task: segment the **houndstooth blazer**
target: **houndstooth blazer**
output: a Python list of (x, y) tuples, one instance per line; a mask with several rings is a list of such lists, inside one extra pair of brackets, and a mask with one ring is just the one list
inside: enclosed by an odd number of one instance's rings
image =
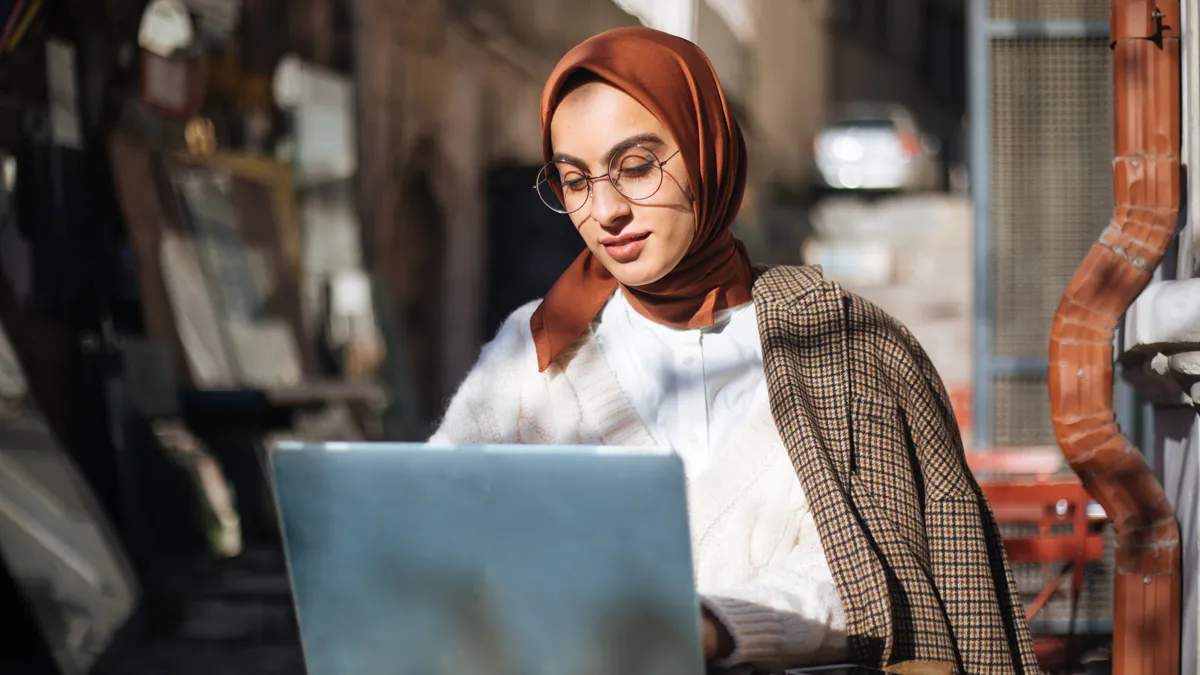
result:
[(991, 509), (966, 464), (960, 435), (942, 382), (925, 352), (906, 328), (870, 303), (823, 279), (819, 267), (757, 267), (754, 291), (773, 415), (813, 508), (822, 543), (844, 603), (852, 658), (865, 665), (882, 665), (917, 659), (955, 663), (963, 674), (1038, 673), (1031, 637)]

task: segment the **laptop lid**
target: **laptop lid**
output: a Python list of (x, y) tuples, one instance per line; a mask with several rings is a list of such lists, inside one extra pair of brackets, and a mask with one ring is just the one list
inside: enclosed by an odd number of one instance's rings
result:
[(309, 675), (613, 675), (698, 675), (704, 672), (698, 599), (695, 595), (682, 463), (674, 453), (594, 447), (483, 446), (440, 449), (418, 444), (327, 443), (279, 443), (272, 454), (271, 467), (307, 667)]

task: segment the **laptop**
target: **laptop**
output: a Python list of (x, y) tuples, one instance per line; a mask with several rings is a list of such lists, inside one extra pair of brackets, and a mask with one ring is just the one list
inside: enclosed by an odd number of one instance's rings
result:
[(308, 675), (703, 675), (699, 601), (695, 593), (682, 463), (675, 453), (590, 446), (480, 446), (441, 448), (417, 444), (279, 442), (272, 449), (270, 467)]

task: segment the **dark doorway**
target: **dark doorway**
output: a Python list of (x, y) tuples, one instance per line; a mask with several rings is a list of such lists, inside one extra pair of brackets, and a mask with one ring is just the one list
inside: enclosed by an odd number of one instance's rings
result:
[(506, 166), (491, 170), (487, 176), (488, 274), (486, 322), (486, 335), (490, 339), (508, 315), (526, 302), (543, 296), (584, 247), (568, 216), (556, 213), (545, 207), (533, 187), (539, 166)]
[(394, 305), (394, 316), (397, 322), (405, 352), (404, 357), (415, 388), (421, 418), (428, 422), (441, 413), (442, 401), (445, 392), (441, 391), (440, 366), (442, 362), (441, 341), (443, 314), (446, 243), (444, 214), (435, 197), (428, 174), (421, 171), (407, 177), (402, 183), (387, 258), (386, 273)]

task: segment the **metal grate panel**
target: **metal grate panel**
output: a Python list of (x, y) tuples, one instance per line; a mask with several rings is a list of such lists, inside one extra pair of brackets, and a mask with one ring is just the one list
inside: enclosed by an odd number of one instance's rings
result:
[[(1115, 540), (1110, 527), (1105, 529), (1105, 553), (1102, 561), (1087, 564), (1076, 614), (1077, 630), (1088, 632), (1089, 625), (1110, 625), (1113, 615), (1113, 572), (1115, 568), (1114, 546)], [(1060, 627), (1071, 618), (1072, 577), (1068, 577), (1029, 626), (1035, 635), (1063, 632)], [(1053, 574), (1058, 572), (1058, 565), (1046, 566), (1028, 563), (1011, 564), (1015, 581), (1024, 603), (1028, 606)], [(1023, 532), (1004, 525), (1001, 532), (1007, 536), (1028, 536), (1036, 534), (1036, 528), (1031, 532)]]
[[(1002, 39), (992, 42), (991, 225), (993, 243), (994, 353), (1001, 356), (1045, 358), (1051, 322), (1063, 291), (1086, 252), (1110, 219), (1112, 204), (1111, 165), (1112, 155), (1111, 54), (1106, 39)], [(1009, 423), (997, 418), (997, 429)], [(1045, 408), (1044, 396), (1037, 404)]]
[(1050, 419), (1048, 386), (1043, 379), (1021, 379), (997, 376), (993, 383), (994, 401), (993, 410), (995, 446), (1002, 447), (1057, 446)]
[(1069, 20), (1107, 22), (1109, 18), (1110, 0), (990, 0), (990, 15), (993, 19), (1023, 21), (1065, 21)]

